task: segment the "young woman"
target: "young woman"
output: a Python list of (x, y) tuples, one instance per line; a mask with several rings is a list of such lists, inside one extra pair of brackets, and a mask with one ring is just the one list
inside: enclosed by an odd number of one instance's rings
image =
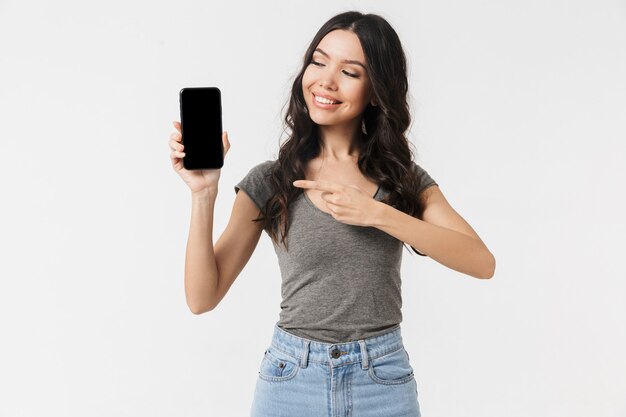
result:
[[(470, 225), (448, 203), (438, 185), (414, 160), (405, 134), (410, 122), (405, 54), (395, 30), (380, 16), (352, 11), (338, 14), (322, 26), (306, 51), (302, 68), (294, 82), (285, 121), (291, 136), (281, 145), (278, 159), (265, 161), (253, 167), (235, 187), (236, 198), (227, 227), (213, 248), (213, 212), (221, 170), (187, 171), (182, 166), (183, 149), (178, 122), (169, 142), (173, 167), (191, 189), (193, 204), (185, 267), (185, 288), (188, 307), (196, 314), (210, 311), (218, 305), (253, 253), (263, 229), (270, 236), (277, 253), (282, 276), (282, 297), (280, 319), (274, 327), (272, 339), (261, 362), (252, 407), (252, 416), (420, 416), (416, 380), (401, 335), (401, 290), (400, 267), (403, 241), (417, 253), (428, 256), (443, 265), (476, 278), (492, 278), (496, 260)], [(223, 135), (225, 154), (230, 147), (226, 131)]]

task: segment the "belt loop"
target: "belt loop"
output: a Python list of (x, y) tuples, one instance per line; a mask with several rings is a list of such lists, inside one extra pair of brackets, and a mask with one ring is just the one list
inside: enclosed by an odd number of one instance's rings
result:
[(362, 369), (368, 369), (369, 364), (368, 357), (367, 349), (364, 340), (359, 340), (360, 347), (362, 359)]
[(309, 347), (310, 341), (308, 340), (304, 340), (304, 347), (302, 355), (300, 362), (301, 362), (300, 366), (303, 368), (307, 367), (309, 352)]

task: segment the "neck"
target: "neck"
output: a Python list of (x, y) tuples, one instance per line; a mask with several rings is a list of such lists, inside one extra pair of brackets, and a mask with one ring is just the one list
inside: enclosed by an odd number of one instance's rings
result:
[(321, 153), (325, 159), (331, 162), (339, 162), (354, 161), (358, 159), (359, 153), (359, 142), (362, 136), (360, 129), (353, 126), (334, 126), (318, 125), (319, 131)]

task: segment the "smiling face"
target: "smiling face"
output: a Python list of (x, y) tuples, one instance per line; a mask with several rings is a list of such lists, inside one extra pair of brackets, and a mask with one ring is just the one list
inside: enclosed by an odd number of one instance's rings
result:
[(330, 32), (321, 40), (312, 56), (312, 58), (303, 75), (302, 86), (305, 102), (312, 120), (320, 126), (347, 126), (355, 129), (359, 127), (362, 113), (371, 99), (372, 92), (370, 80), (365, 69), (366, 61), (360, 42), (356, 34), (350, 31), (338, 29)]

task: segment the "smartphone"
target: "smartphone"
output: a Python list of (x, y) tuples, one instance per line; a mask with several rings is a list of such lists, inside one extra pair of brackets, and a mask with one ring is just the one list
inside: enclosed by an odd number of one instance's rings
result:
[(221, 91), (216, 87), (193, 87), (181, 89), (179, 93), (182, 142), (185, 154), (183, 158), (183, 167), (188, 170), (217, 169), (222, 168), (224, 163), (224, 149), (222, 137)]

